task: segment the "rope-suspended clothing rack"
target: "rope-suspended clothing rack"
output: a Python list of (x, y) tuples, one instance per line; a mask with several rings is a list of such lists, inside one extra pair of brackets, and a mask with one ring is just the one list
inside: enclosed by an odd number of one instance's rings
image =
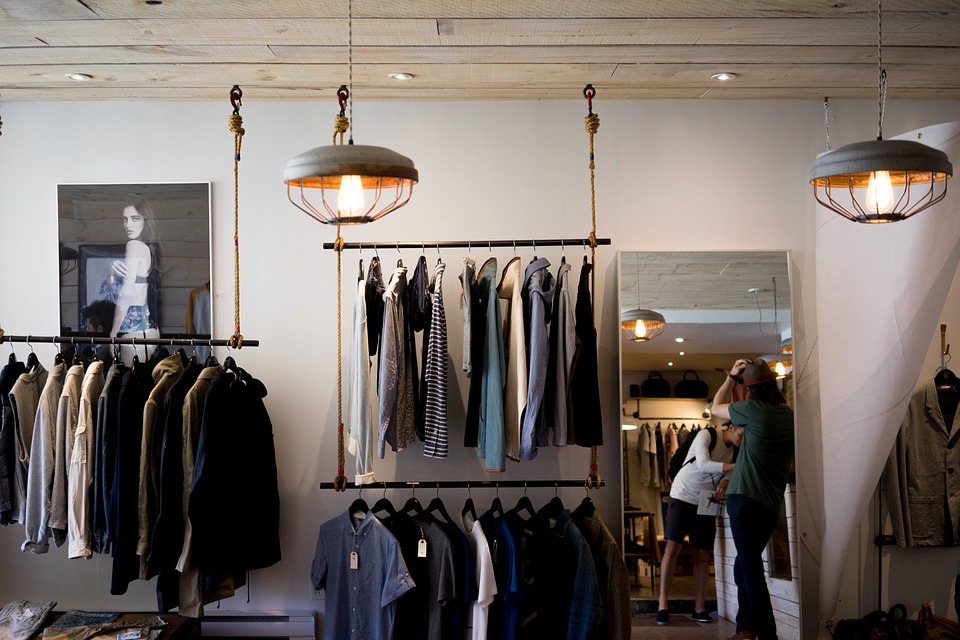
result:
[[(342, 250), (411, 249), (424, 249), (461, 248), (474, 249), (491, 248), (542, 247), (549, 246), (572, 247), (570, 248), (591, 246), (591, 239), (575, 238), (577, 239), (535, 239), (513, 240), (462, 240), (415, 242), (342, 242)], [(611, 238), (595, 238), (596, 245), (611, 245)], [(323, 249), (328, 250), (336, 249), (336, 243), (323, 243)]]
[[(437, 489), (460, 488), (472, 489), (477, 488), (553, 488), (588, 487), (587, 482), (583, 480), (554, 480), (498, 481), (480, 480), (474, 481), (454, 480), (452, 481), (394, 481), (376, 482), (360, 485), (350, 482), (346, 484), (346, 489)], [(336, 482), (320, 482), (320, 490), (332, 490), (337, 489)], [(606, 481), (600, 480), (599, 486), (604, 486)]]
[(190, 346), (227, 347), (233, 348), (250, 347), (259, 347), (259, 340), (242, 339), (237, 346), (233, 338), (227, 339), (168, 338), (124, 337), (80, 336), (48, 336), (26, 335), (8, 335), (0, 331), (0, 344), (6, 342), (37, 343), (76, 344), (85, 345), (89, 344), (108, 345)]

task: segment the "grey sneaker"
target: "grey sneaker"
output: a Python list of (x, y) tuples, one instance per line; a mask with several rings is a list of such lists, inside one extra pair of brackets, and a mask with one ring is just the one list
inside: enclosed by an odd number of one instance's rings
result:
[(657, 624), (664, 625), (669, 623), (669, 614), (668, 610), (659, 610), (657, 614), (656, 620)]
[(693, 620), (699, 623), (712, 623), (713, 621), (712, 617), (705, 611), (696, 612), (691, 616)]

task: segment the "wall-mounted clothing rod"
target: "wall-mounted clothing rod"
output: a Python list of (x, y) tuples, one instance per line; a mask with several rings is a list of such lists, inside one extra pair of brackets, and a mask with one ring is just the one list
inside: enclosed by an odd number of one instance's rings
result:
[[(535, 247), (558, 246), (575, 248), (589, 245), (591, 240), (579, 238), (575, 239), (537, 239), (515, 240), (442, 241), (420, 242), (343, 242), (343, 250), (382, 249), (422, 249), (461, 248), (474, 249), (491, 248)], [(611, 238), (596, 238), (597, 245), (611, 245)], [(335, 249), (335, 243), (324, 243), (323, 248), (327, 250)]]
[(639, 417), (637, 418), (633, 418), (642, 422), (695, 422), (709, 422), (710, 418), (694, 418), (672, 417)]
[[(39, 343), (119, 345), (197, 346), (220, 347), (226, 347), (231, 346), (230, 340), (224, 339), (168, 338), (123, 337), (79, 336), (48, 336), (26, 335), (10, 335), (2, 334), (0, 338), (0, 344), (7, 342)], [(259, 340), (252, 340), (244, 338), (241, 347), (259, 347)]]
[[(395, 481), (377, 482), (361, 485), (347, 482), (347, 490), (354, 489), (410, 489), (481, 488), (534, 488), (587, 487), (587, 480), (538, 480), (516, 481), (457, 481)], [(321, 490), (335, 489), (334, 482), (323, 482), (319, 485)], [(606, 484), (604, 480), (600, 480), (601, 487)]]

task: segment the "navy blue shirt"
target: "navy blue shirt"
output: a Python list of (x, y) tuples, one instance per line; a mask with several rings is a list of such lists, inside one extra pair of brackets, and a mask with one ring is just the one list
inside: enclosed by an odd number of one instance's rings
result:
[[(325, 590), (325, 637), (330, 640), (392, 640), (396, 600), (415, 586), (408, 572), (395, 537), (371, 514), (358, 521), (352, 518), (347, 511), (320, 526), (311, 573), (313, 588)], [(351, 568), (351, 553), (356, 553), (356, 568)]]

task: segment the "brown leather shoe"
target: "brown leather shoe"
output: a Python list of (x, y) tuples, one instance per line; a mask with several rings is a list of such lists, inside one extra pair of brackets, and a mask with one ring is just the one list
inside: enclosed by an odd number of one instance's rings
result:
[(738, 631), (733, 635), (728, 638), (728, 640), (754, 640), (755, 637), (753, 633), (748, 631)]

